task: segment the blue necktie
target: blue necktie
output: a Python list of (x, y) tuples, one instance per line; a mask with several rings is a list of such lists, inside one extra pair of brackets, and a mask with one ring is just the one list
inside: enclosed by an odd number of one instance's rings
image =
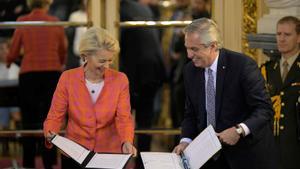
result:
[(215, 93), (214, 82), (214, 78), (212, 73), (213, 71), (209, 67), (208, 72), (207, 88), (206, 91), (206, 98), (207, 120), (207, 125), (211, 125), (210, 124), (215, 128), (216, 127), (215, 112)]

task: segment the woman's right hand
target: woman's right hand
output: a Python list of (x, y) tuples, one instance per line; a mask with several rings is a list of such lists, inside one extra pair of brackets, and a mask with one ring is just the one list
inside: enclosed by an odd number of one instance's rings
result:
[(49, 132), (45, 135), (45, 140), (46, 138), (47, 142), (51, 143), (51, 140), (54, 136), (55, 135), (57, 134), (51, 131), (47, 131)]
[(133, 157), (136, 157), (137, 156), (137, 152), (136, 148), (129, 142), (127, 141), (123, 143), (122, 148), (122, 152), (124, 153), (128, 153), (133, 155)]
[[(52, 148), (52, 146), (51, 140), (54, 136), (55, 135), (57, 134), (51, 131), (49, 131), (45, 136), (46, 142), (48, 143), (45, 143), (51, 145)], [(59, 152), (63, 155), (69, 158), (70, 158), (69, 155), (68, 155), (59, 149)]]

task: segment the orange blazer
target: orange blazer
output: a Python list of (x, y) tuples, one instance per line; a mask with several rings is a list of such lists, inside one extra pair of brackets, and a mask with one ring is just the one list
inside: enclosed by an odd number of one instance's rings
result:
[[(65, 71), (61, 76), (52, 100), (52, 103), (46, 119), (44, 122), (44, 133), (51, 131), (58, 133), (63, 126), (67, 114), (66, 137), (84, 146), (90, 150), (94, 150), (96, 152), (107, 152), (120, 153), (122, 143), (126, 141), (133, 143), (134, 133), (134, 123), (132, 119), (131, 112), (129, 90), (129, 83), (125, 74), (111, 69), (106, 69), (104, 75), (104, 86), (95, 104), (93, 104), (88, 90), (85, 84), (84, 68), (82, 67), (77, 68)], [(52, 146), (46, 143), (46, 146), (50, 148)]]
[[(63, 66), (66, 62), (67, 54), (67, 39), (65, 33), (64, 28), (59, 26), (50, 26), (48, 27), (22, 27), (16, 28), (13, 36), (10, 51), (7, 57), (7, 64), (9, 65), (19, 58), (21, 49), (25, 50), (24, 51), (24, 55), (22, 59), (20, 73), (24, 73), (42, 71), (57, 71), (61, 72)], [(59, 19), (47, 14), (47, 10), (41, 9), (35, 9), (29, 14), (25, 15), (18, 18), (18, 21), (48, 21), (52, 22), (59, 21)]]

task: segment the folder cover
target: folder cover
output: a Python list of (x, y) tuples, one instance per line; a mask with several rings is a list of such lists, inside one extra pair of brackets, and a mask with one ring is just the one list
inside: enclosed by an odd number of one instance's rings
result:
[(56, 146), (82, 166), (84, 168), (95, 168), (116, 169), (122, 169), (126, 164), (130, 158), (132, 154), (122, 154), (102, 153), (98, 153), (91, 151), (71, 140), (65, 137), (58, 135), (54, 135), (54, 136), (50, 142)]
[(216, 135), (216, 134), (212, 126), (210, 125), (197, 136), (186, 148), (180, 156), (174, 153), (162, 152), (141, 152), (141, 155), (145, 169), (198, 169), (202, 166), (220, 150), (222, 146)]

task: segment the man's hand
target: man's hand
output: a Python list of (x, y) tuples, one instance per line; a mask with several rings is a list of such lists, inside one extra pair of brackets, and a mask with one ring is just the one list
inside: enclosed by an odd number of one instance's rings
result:
[(234, 145), (239, 141), (240, 137), (240, 136), (237, 132), (235, 127), (230, 127), (232, 128), (229, 128), (219, 133), (217, 133), (218, 139), (219, 137), (220, 142), (224, 143), (228, 145)]
[(173, 152), (177, 154), (177, 155), (181, 155), (179, 154), (185, 150), (185, 148), (190, 144), (186, 142), (182, 142), (176, 146), (173, 150)]
[(137, 152), (136, 148), (129, 142), (127, 141), (123, 143), (122, 148), (122, 152), (124, 153), (128, 153), (133, 155), (133, 157), (136, 157), (137, 156)]

